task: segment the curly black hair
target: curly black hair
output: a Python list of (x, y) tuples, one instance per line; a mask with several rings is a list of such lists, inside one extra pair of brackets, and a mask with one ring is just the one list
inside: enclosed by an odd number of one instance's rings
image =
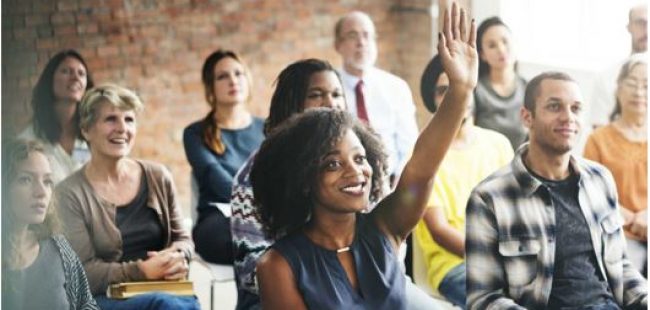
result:
[(371, 186), (370, 203), (376, 203), (383, 195), (384, 182), (386, 174), (387, 157), (380, 138), (374, 131), (361, 123), (345, 111), (326, 108), (314, 108), (292, 117), (272, 132), (263, 143), (256, 156), (251, 173), (251, 180), (256, 204), (260, 212), (260, 220), (267, 235), (273, 239), (297, 231), (310, 221), (314, 205), (317, 179), (321, 172), (321, 160), (340, 140), (349, 128), (355, 133), (366, 151), (366, 158), (373, 171)]

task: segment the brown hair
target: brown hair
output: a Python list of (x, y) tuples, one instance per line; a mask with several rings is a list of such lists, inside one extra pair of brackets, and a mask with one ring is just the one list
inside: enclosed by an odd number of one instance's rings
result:
[(207, 147), (220, 156), (225, 152), (226, 146), (221, 139), (221, 134), (220, 129), (213, 116), (217, 109), (217, 105), (214, 84), (215, 79), (214, 68), (218, 62), (225, 58), (232, 58), (242, 65), (249, 87), (248, 99), (250, 99), (250, 90), (252, 87), (252, 80), (247, 67), (240, 57), (234, 51), (219, 49), (207, 57), (202, 68), (202, 81), (204, 88), (205, 98), (211, 109), (204, 119), (203, 140)]

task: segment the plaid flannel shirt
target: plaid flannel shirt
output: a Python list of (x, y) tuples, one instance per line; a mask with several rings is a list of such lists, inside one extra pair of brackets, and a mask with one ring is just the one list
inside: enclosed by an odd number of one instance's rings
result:
[[(466, 220), (467, 309), (545, 309), (548, 302), (552, 286), (555, 255), (555, 214), (549, 191), (543, 183), (531, 175), (523, 164), (522, 156), (527, 150), (527, 145), (521, 146), (511, 164), (501, 169), (480, 183), (474, 190), (468, 202)], [(618, 304), (625, 308), (647, 308), (647, 282), (630, 264), (625, 253), (625, 239), (621, 228), (622, 220), (619, 214), (615, 184), (610, 172), (600, 165), (584, 159), (571, 157), (570, 164), (579, 177), (579, 204), (590, 230), (591, 240), (597, 260), (598, 268), (607, 282)]]

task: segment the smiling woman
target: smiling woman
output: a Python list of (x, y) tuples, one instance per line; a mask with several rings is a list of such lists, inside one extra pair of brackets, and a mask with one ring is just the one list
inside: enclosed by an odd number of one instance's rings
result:
[(87, 90), (93, 87), (93, 80), (83, 57), (77, 52), (73, 50), (66, 50), (60, 52), (49, 60), (33, 90), (31, 105), (33, 112), (32, 124), (18, 136), (23, 139), (37, 139), (42, 142), (46, 153), (52, 161), (53, 182), (57, 183), (73, 172), (89, 159), (90, 153), (85, 142), (78, 139), (79, 129), (77, 107), (82, 97)]
[(465, 12), (454, 3), (451, 12), (445, 14), (444, 33), (440, 33), (438, 49), (445, 71), (449, 78), (449, 90), (438, 111), (422, 132), (393, 192), (384, 198), (381, 191), (385, 188), (387, 161), (380, 138), (367, 127), (346, 112), (332, 109), (315, 108), (293, 117), (271, 132), (257, 154), (250, 174), (256, 204), (260, 209), (261, 221), (270, 238), (279, 238), (256, 264), (262, 307), (266, 309), (407, 309), (406, 284), (397, 253), (400, 246), (422, 216), (435, 174), (462, 120), (478, 75), (478, 58), (475, 46), (476, 30), (474, 23), (468, 23)]
[(90, 162), (62, 182), (56, 189), (62, 205), (61, 210), (65, 233), (84, 265), (92, 291), (102, 309), (199, 309), (195, 297), (178, 297), (162, 293), (152, 293), (122, 301), (109, 299), (104, 295), (108, 285), (116, 283), (149, 280), (176, 280), (186, 278), (188, 270), (187, 260), (191, 257), (193, 245), (189, 238), (189, 233), (182, 229), (180, 211), (176, 203), (175, 190), (170, 173), (159, 164), (128, 158), (135, 140), (137, 115), (143, 108), (142, 101), (131, 91), (113, 84), (105, 84), (90, 90), (83, 98), (79, 108), (81, 133), (88, 143), (92, 154)]

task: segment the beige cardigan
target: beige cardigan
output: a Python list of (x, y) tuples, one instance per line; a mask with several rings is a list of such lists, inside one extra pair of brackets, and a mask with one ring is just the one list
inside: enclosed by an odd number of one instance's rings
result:
[[(78, 255), (85, 269), (93, 295), (104, 294), (109, 284), (130, 281), (144, 280), (145, 276), (137, 266), (137, 261), (119, 262), (122, 255), (122, 240), (120, 232), (115, 223), (116, 206), (98, 196), (84, 174), (84, 166), (59, 184), (56, 188), (56, 197), (59, 203), (59, 209), (65, 234), (72, 247)], [(183, 229), (181, 213), (176, 200), (175, 189), (170, 172), (159, 164), (138, 160), (142, 168), (149, 187), (148, 191), (147, 206), (155, 210), (162, 224), (165, 234), (164, 247), (174, 245), (190, 257), (193, 251), (193, 245), (189, 232)]]

